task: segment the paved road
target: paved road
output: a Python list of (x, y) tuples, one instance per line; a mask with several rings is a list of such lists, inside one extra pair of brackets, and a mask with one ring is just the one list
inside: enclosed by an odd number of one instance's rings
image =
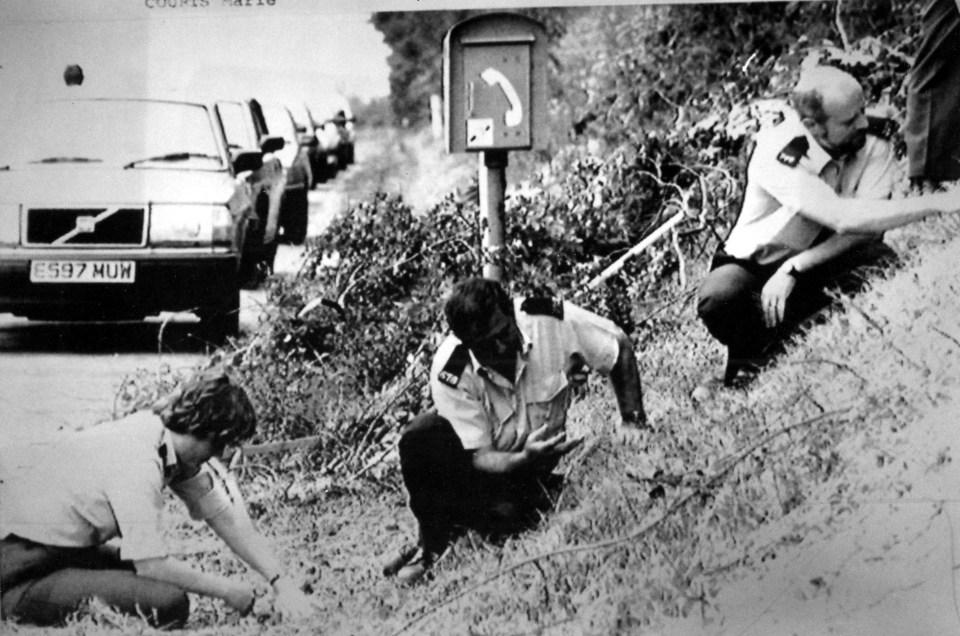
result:
[[(166, 322), (158, 318), (135, 322), (78, 324), (31, 321), (0, 313), (0, 443), (27, 442), (63, 429), (97, 422), (111, 417), (117, 392), (126, 377), (142, 372), (157, 372), (164, 364), (174, 369), (194, 367), (204, 359), (204, 347), (189, 336), (191, 317), (174, 318)], [(310, 193), (310, 220), (308, 234), (317, 234), (345, 205), (341, 184), (349, 172)], [(266, 296), (262, 290), (241, 293), (241, 329), (249, 329), (257, 325), (258, 309)], [(275, 268), (278, 273), (291, 273), (299, 269), (303, 253), (302, 247), (284, 245), (279, 248)]]

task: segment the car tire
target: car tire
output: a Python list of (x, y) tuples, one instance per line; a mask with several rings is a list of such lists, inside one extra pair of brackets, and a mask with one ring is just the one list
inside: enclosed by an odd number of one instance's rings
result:
[[(306, 239), (309, 215), (309, 203), (306, 189), (302, 189), (290, 202), (285, 212), (283, 226), (283, 236), (289, 243), (297, 245), (303, 244)], [(274, 254), (276, 249), (274, 246)], [(271, 271), (273, 263), (271, 263)]]
[(240, 288), (235, 288), (214, 301), (209, 305), (205, 305), (195, 312), (200, 319), (199, 334), (204, 341), (217, 346), (225, 344), (229, 338), (235, 338), (239, 334), (240, 312)]

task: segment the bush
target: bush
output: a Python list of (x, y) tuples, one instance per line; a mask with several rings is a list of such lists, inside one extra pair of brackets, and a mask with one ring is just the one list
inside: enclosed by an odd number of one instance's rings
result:
[[(833, 60), (864, 81), (871, 95), (901, 95), (904, 58), (880, 34), (843, 50), (823, 38), (833, 30), (833, 4), (816, 3), (770, 4), (611, 8), (584, 15), (592, 29), (556, 29), (572, 47), (559, 54), (557, 69), (584, 80), (585, 96), (567, 110), (575, 143), (561, 146), (548, 164), (527, 164), (532, 175), (510, 193), (506, 203), (506, 248), (496, 255), (515, 295), (557, 294), (606, 315), (642, 341), (671, 328), (669, 313), (660, 309), (692, 295), (688, 278), (704, 268), (710, 253), (736, 216), (751, 134), (781, 107), (783, 95), (801, 65), (815, 59)], [(443, 330), (441, 304), (454, 281), (479, 272), (485, 259), (475, 194), (452, 194), (424, 214), (417, 214), (400, 198), (379, 194), (357, 205), (310, 243), (306, 264), (295, 280), (273, 280), (269, 293), (271, 312), (261, 331), (238, 350), (223, 353), (223, 359), (245, 377), (261, 407), (264, 440), (320, 435), (318, 461), (328, 466), (337, 459), (359, 466), (413, 415), (429, 406), (425, 368)], [(676, 230), (598, 285), (587, 285), (608, 265), (679, 211), (688, 216)], [(598, 27), (607, 36), (584, 47)], [(562, 82), (553, 108), (561, 113)]]

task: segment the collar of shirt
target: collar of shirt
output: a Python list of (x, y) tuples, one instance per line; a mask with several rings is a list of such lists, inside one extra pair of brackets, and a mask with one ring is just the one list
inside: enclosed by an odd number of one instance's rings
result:
[(521, 350), (518, 355), (518, 363), (514, 382), (510, 381), (493, 369), (482, 365), (474, 355), (472, 350), (468, 350), (471, 363), (477, 375), (498, 386), (507, 389), (512, 389), (517, 381), (522, 377), (523, 372), (526, 367), (526, 362), (532, 347), (532, 341), (526, 332), (518, 325), (522, 340)]

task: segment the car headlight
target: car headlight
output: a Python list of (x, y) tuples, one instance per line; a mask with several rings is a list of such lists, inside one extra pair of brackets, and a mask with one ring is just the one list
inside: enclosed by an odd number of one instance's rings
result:
[(155, 204), (151, 206), (149, 240), (150, 244), (183, 245), (228, 245), (232, 242), (233, 222), (230, 212), (225, 206), (190, 204)]
[(20, 206), (17, 204), (0, 204), (0, 244), (18, 244), (20, 239)]

